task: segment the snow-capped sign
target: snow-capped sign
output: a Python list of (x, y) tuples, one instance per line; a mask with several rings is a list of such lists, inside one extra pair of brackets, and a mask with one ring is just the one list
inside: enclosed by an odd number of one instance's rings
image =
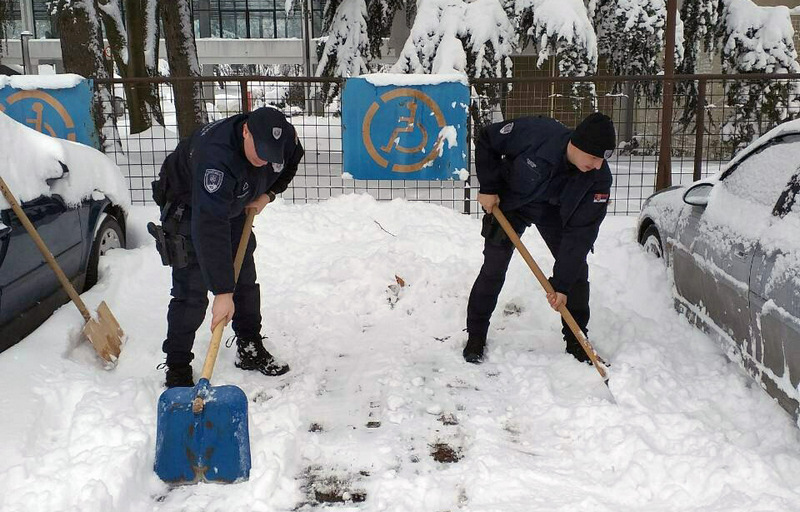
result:
[(467, 113), (469, 102), (469, 89), (461, 80), (451, 80), (422, 84), (402, 80), (403, 76), (391, 85), (381, 82), (377, 85), (366, 77), (348, 78), (342, 95), (343, 143), (344, 171), (356, 179), (411, 180), (450, 180), (459, 178), (458, 170), (465, 168)]
[[(93, 110), (92, 97), (93, 81), (74, 75), (37, 76), (31, 83), (30, 77), (26, 82), (17, 82), (13, 79), (0, 83), (0, 110), (13, 119), (37, 131), (54, 137), (84, 144), (99, 149), (99, 139), (92, 115)], [(65, 76), (70, 80), (65, 88)]]

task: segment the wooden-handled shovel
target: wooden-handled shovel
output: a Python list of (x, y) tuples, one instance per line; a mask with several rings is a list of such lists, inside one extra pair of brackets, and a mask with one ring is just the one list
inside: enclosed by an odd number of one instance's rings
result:
[[(160, 396), (158, 405), (156, 451), (154, 470), (161, 480), (174, 484), (193, 483), (201, 481), (222, 482), (227, 483), (248, 480), (251, 464), (248, 422), (248, 402), (245, 393), (240, 388), (231, 385), (211, 386), (210, 381), (218, 354), (225, 322), (221, 321), (214, 327), (201, 378), (193, 388), (177, 387), (165, 390)], [(234, 262), (234, 280), (238, 282), (238, 277), (250, 238), (255, 209), (249, 209)]]
[(45, 259), (56, 275), (62, 286), (70, 298), (75, 304), (86, 322), (83, 332), (101, 358), (109, 362), (116, 362), (121, 350), (121, 346), (124, 334), (119, 324), (104, 301), (98, 305), (96, 318), (91, 315), (86, 306), (63, 271), (60, 267), (31, 222), (2, 178), (0, 176), (0, 190), (25, 228), (32, 238)]
[[(495, 206), (491, 211), (526, 262), (541, 285), (547, 293), (554, 293), (554, 289), (529, 252), (498, 206)], [(558, 310), (561, 315), (590, 359), (596, 369), (607, 384), (608, 378), (604, 362), (596, 353), (593, 347), (585, 336), (572, 315), (563, 304)]]

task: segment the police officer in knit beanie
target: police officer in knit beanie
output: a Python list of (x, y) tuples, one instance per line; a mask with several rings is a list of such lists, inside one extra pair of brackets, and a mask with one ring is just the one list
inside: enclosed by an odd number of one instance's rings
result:
[(607, 115), (597, 112), (595, 112), (586, 117), (576, 128), (572, 134), (570, 140), (574, 146), (583, 151), (596, 157), (607, 159), (612, 156), (616, 145), (616, 139), (614, 126), (612, 121)]
[[(511, 226), (520, 235), (533, 224), (555, 259), (550, 280), (553, 291), (547, 294), (547, 301), (554, 311), (566, 306), (580, 329), (588, 334), (590, 285), (587, 257), (593, 247), (608, 209), (613, 179), (607, 160), (615, 149), (615, 130), (610, 117), (600, 113), (592, 113), (573, 130), (554, 119), (542, 116), (526, 116), (488, 125), (482, 129), (475, 142), (475, 164), (479, 185), (478, 202), (485, 211), (481, 233), (484, 238), (483, 264), (471, 290), (467, 306), (466, 327), (468, 338), (462, 354), (466, 362), (477, 364), (483, 362), (487, 340), (491, 336), (500, 342), (504, 336), (501, 330), (490, 331), (491, 318), (497, 305), (515, 247), (493, 215), (495, 208), (502, 210)], [(565, 351), (580, 362), (592, 363), (569, 326), (562, 322)]]

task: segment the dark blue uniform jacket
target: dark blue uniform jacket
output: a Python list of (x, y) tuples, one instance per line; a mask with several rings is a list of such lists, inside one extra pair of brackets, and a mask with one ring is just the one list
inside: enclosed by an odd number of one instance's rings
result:
[(566, 149), (572, 130), (555, 120), (543, 117), (527, 117), (490, 125), (484, 129), (476, 142), (476, 169), (481, 194), (499, 194), (501, 209), (511, 217), (521, 218), (526, 224), (555, 222), (561, 226), (562, 239), (557, 252), (551, 282), (556, 290), (566, 294), (576, 280), (580, 267), (585, 264), (587, 255), (596, 240), (600, 225), (606, 214), (612, 182), (612, 175), (606, 162), (597, 170), (581, 172), (566, 160)]
[(168, 156), (162, 168), (162, 174), (166, 175), (169, 201), (188, 205), (191, 210), (191, 238), (207, 288), (214, 294), (234, 292), (232, 244), (238, 246), (238, 240), (231, 241), (231, 220), (241, 215), (246, 205), (267, 192), (278, 194), (284, 191), (295, 175), (304, 151), (295, 133), (294, 142), (284, 146), (284, 165), (270, 164), (257, 168), (249, 163), (244, 153), (242, 128), (248, 114), (241, 114), (206, 125), (199, 129), (189, 138), (181, 141), (173, 153)]

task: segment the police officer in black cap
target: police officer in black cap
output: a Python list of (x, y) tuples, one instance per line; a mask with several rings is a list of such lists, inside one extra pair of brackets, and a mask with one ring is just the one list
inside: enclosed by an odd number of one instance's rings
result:
[[(482, 363), (490, 320), (504, 282), (507, 268), (515, 247), (490, 212), (500, 207), (516, 232), (521, 235), (528, 226), (535, 225), (555, 259), (551, 281), (555, 291), (546, 297), (554, 310), (565, 304), (585, 333), (590, 315), (587, 255), (592, 248), (607, 210), (613, 177), (606, 161), (612, 155), (615, 147), (615, 130), (610, 118), (600, 113), (594, 113), (586, 117), (573, 131), (553, 119), (542, 117), (527, 117), (490, 125), (483, 129), (476, 143), (476, 170), (480, 187), (478, 201), (487, 213), (483, 218), (484, 263), (471, 291), (467, 313), (468, 340), (463, 352), (465, 360), (472, 363)], [(562, 323), (567, 352), (583, 363), (589, 359), (567, 325)]]
[(194, 337), (206, 314), (209, 290), (213, 295), (211, 327), (222, 321), (232, 321), (237, 347), (236, 367), (246, 370), (256, 370), (266, 375), (281, 375), (289, 370), (288, 366), (279, 362), (264, 348), (261, 330), (260, 293), (253, 256), (256, 245), (255, 234), (251, 235), (238, 280), (234, 287), (233, 260), (244, 225), (246, 208), (254, 208), (258, 213), (289, 185), (304, 154), (295, 129), (278, 109), (263, 107), (249, 113), (237, 115), (208, 124), (180, 143), (163, 163), (158, 179), (153, 184), (154, 198), (161, 208), (162, 226), (149, 225), (164, 263), (172, 266), (172, 298), (169, 305), (167, 337), (162, 347), (166, 355), (166, 387), (194, 386), (191, 363)]

